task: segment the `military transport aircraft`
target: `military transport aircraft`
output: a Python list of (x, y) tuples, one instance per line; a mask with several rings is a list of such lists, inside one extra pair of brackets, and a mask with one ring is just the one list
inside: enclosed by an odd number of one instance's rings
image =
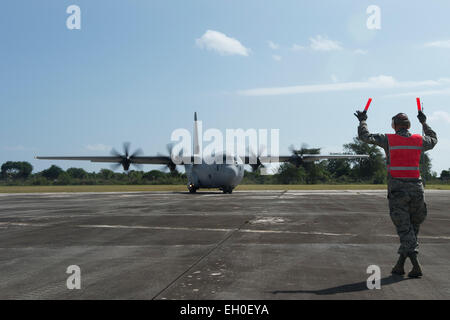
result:
[(223, 191), (223, 193), (232, 193), (233, 189), (240, 183), (244, 175), (244, 165), (249, 164), (254, 171), (260, 167), (264, 167), (263, 163), (284, 162), (288, 162), (293, 164), (298, 167), (304, 162), (312, 162), (325, 159), (350, 159), (367, 158), (369, 155), (359, 155), (335, 154), (329, 155), (305, 154), (301, 151), (293, 150), (292, 155), (275, 157), (258, 155), (237, 156), (224, 152), (217, 156), (223, 159), (219, 164), (215, 160), (205, 161), (205, 159), (195, 159), (195, 155), (199, 153), (198, 130), (197, 114), (194, 112), (194, 156), (187, 157), (182, 157), (183, 161), (175, 160), (177, 155), (172, 154), (171, 144), (167, 146), (170, 155), (142, 156), (142, 150), (138, 149), (130, 155), (129, 150), (129, 143), (124, 143), (124, 153), (122, 154), (113, 149), (111, 152), (112, 156), (44, 156), (37, 156), (36, 159), (47, 160), (87, 160), (93, 162), (98, 162), (115, 163), (117, 167), (122, 166), (125, 171), (128, 171), (131, 165), (139, 166), (143, 164), (158, 164), (167, 166), (172, 172), (176, 170), (176, 165), (184, 165), (186, 173), (188, 179), (187, 186), (190, 193), (194, 193), (200, 188), (217, 188)]

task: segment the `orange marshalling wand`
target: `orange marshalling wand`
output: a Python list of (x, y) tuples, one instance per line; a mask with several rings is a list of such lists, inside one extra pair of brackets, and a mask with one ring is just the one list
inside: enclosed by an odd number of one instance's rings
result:
[(417, 103), (417, 107), (419, 112), (422, 111), (421, 105), (420, 98), (417, 97), (416, 99)]
[(367, 112), (372, 101), (372, 98), (369, 98), (364, 110), (364, 112)]

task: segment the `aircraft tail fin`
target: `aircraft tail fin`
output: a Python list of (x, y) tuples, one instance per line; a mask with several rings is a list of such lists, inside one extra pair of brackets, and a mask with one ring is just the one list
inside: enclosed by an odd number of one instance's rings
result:
[(193, 147), (193, 154), (195, 155), (199, 155), (200, 153), (199, 132), (199, 128), (198, 127), (199, 125), (197, 119), (197, 114), (198, 113), (194, 112), (194, 128)]

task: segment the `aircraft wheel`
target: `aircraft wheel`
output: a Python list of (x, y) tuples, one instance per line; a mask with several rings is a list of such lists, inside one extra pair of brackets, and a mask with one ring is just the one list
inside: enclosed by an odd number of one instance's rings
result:
[(224, 194), (228, 193), (231, 194), (233, 189), (230, 187), (225, 187), (222, 189)]
[(193, 187), (188, 187), (189, 192), (192, 193), (196, 193), (197, 189), (195, 186), (191, 186)]

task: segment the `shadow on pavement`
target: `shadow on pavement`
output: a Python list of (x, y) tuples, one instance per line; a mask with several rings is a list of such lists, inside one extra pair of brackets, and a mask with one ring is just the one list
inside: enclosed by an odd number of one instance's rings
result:
[[(270, 292), (273, 294), (278, 294), (287, 293), (292, 294), (299, 293), (306, 293), (320, 295), (331, 295), (341, 293), (358, 292), (368, 290), (366, 281), (362, 282), (354, 283), (325, 289), (317, 290), (279, 290)], [(381, 279), (381, 286), (389, 285), (391, 284), (400, 282), (406, 280), (410, 280), (410, 278), (405, 278), (401, 276), (392, 275)]]
[(221, 191), (199, 191), (193, 194), (192, 194), (188, 191), (174, 191), (171, 193), (176, 194), (181, 194), (194, 195), (192, 196), (199, 195), (217, 194), (223, 194), (223, 192)]

